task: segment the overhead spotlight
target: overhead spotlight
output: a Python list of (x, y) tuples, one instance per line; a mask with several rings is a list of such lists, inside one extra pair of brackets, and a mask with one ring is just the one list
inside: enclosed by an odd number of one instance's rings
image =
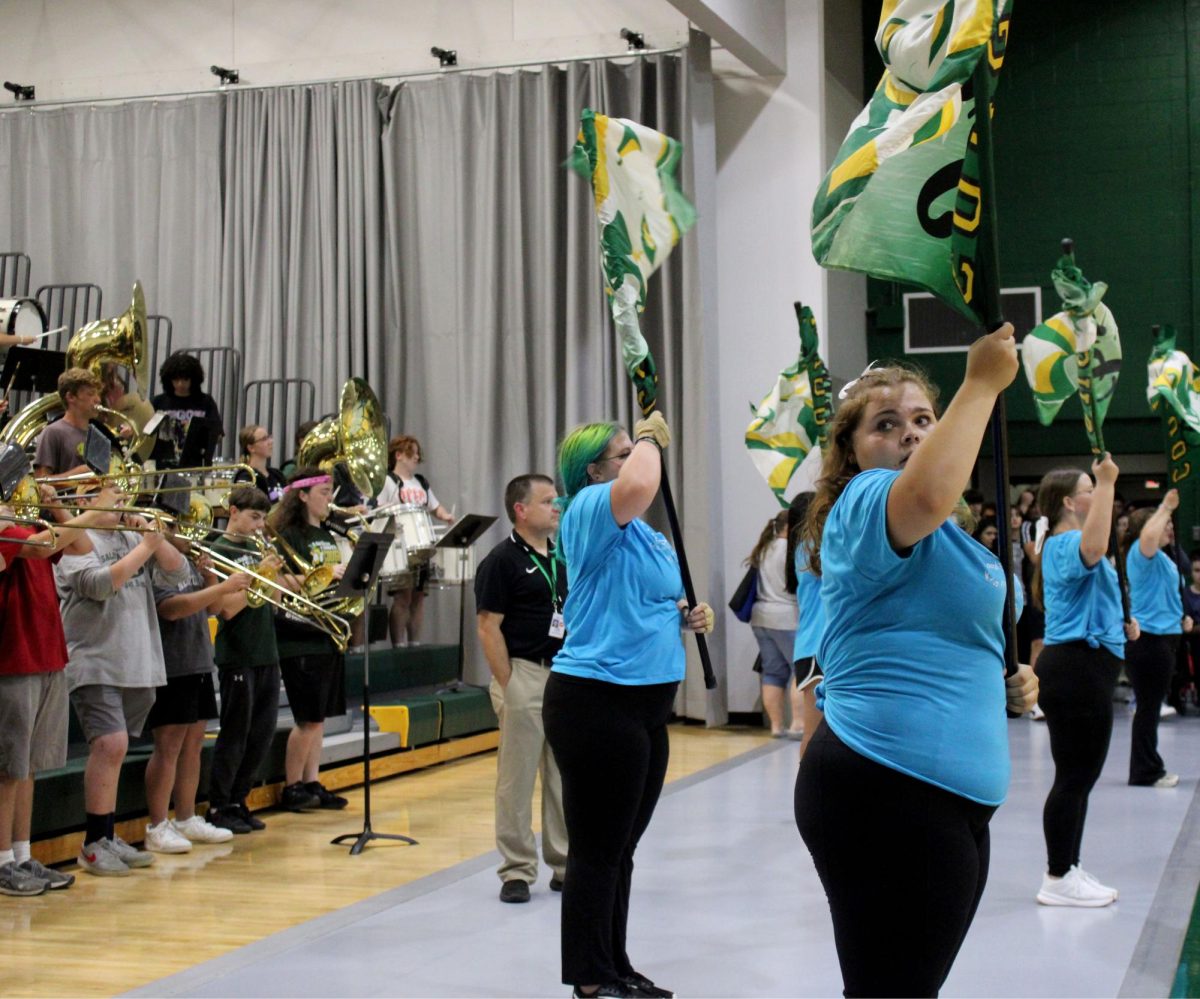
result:
[(441, 68), (458, 66), (457, 54), (456, 50), (449, 50), (433, 46), (430, 51), (432, 55), (438, 58)]
[(629, 51), (635, 51), (644, 50), (646, 46), (644, 34), (632, 31), (626, 28), (622, 28), (620, 32), (620, 37), (627, 40)]
[(226, 86), (232, 84), (238, 84), (240, 81), (240, 75), (238, 69), (227, 69), (213, 64), (210, 68), (210, 72), (219, 78), (221, 86)]
[(31, 101), (35, 99), (35, 85), (24, 85), (8, 81), (3, 82), (3, 88), (13, 93), (17, 101)]

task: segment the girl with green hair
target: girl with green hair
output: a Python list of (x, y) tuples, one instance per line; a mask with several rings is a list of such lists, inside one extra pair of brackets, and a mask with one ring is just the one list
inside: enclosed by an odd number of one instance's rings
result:
[(554, 660), (543, 701), (543, 725), (561, 773), (569, 850), (562, 902), (562, 981), (573, 986), (575, 996), (671, 996), (633, 968), (625, 949), (626, 929), (634, 850), (653, 813), (664, 781), (668, 756), (667, 724), (686, 665), (680, 627), (711, 631), (714, 613), (705, 603), (687, 610), (677, 557), (668, 540), (641, 520), (661, 486), (662, 451), (670, 442), (670, 432), (660, 413), (637, 423), (633, 439), (614, 422), (590, 423), (572, 430), (559, 446), (559, 471), (565, 492), (558, 547), (570, 569), (570, 589), (564, 607), (566, 642)]

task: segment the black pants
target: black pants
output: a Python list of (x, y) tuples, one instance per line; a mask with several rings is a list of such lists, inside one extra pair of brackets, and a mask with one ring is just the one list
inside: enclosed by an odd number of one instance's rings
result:
[(277, 664), (244, 668), (219, 668), (220, 704), (220, 727), (215, 745), (209, 785), (209, 799), (211, 807), (220, 808), (233, 803), (241, 803), (249, 792), (256, 772), (270, 746), (277, 722), (281, 673)]
[(634, 852), (653, 814), (665, 777), (669, 751), (666, 724), (670, 718), (678, 683), (626, 686), (550, 673), (543, 702), (543, 727), (561, 774), (569, 848), (561, 907), (562, 981), (567, 984), (586, 985), (611, 983), (634, 971), (625, 949)]
[(936, 996), (949, 972), (975, 914), (987, 880), (990, 842), (988, 824), (995, 810), (876, 763), (848, 748), (822, 721), (805, 752), (795, 786), (795, 819), (825, 890), (831, 913), (845, 996)]
[(1093, 649), (1084, 641), (1044, 646), (1035, 669), (1040, 683), (1038, 704), (1045, 713), (1056, 776), (1044, 806), (1043, 825), (1048, 857), (1048, 873), (1059, 878), (1080, 861), (1081, 846), (1090, 792), (1102, 770), (1110, 743), (1113, 720), (1112, 697), (1122, 661), (1104, 648)]
[(1180, 635), (1156, 635), (1143, 632), (1137, 642), (1126, 643), (1126, 671), (1132, 684), (1136, 700), (1136, 707), (1133, 720), (1129, 777), (1129, 783), (1133, 785), (1150, 785), (1167, 773), (1163, 761), (1157, 750), (1158, 728), (1163, 703), (1167, 695), (1175, 668)]

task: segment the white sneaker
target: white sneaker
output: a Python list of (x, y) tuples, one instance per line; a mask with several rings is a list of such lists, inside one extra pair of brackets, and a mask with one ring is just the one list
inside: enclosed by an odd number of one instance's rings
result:
[(1063, 878), (1054, 878), (1048, 874), (1044, 875), (1042, 885), (1036, 896), (1038, 903), (1049, 906), (1101, 907), (1112, 904), (1116, 899), (1110, 890), (1102, 890), (1081, 876), (1078, 868), (1072, 867)]
[(1156, 788), (1172, 788), (1178, 785), (1179, 781), (1179, 775), (1167, 773), (1154, 782), (1152, 786)]
[(234, 834), (231, 830), (212, 825), (199, 815), (195, 815), (184, 821), (173, 820), (172, 825), (175, 831), (192, 843), (210, 844), (227, 842), (233, 838)]
[(156, 825), (146, 825), (145, 850), (156, 853), (177, 854), (189, 852), (191, 848), (191, 842), (186, 838), (176, 831), (169, 819), (165, 819)]
[(1119, 891), (1102, 883), (1093, 875), (1085, 870), (1080, 866), (1076, 865), (1074, 868), (1082, 879), (1101, 891), (1111, 893), (1115, 901), (1119, 898)]
[(1168, 718), (1177, 715), (1177, 710), (1172, 706), (1164, 704), (1160, 709), (1160, 718)]

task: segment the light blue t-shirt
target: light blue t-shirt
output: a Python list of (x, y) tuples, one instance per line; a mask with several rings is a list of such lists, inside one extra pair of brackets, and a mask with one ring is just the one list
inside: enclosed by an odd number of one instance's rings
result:
[(794, 640), (793, 661), (815, 656), (825, 627), (825, 608), (821, 593), (821, 577), (809, 571), (807, 546), (797, 545), (794, 555), (795, 570), (797, 577), (797, 591), (796, 596), (799, 609), (799, 618)]
[(559, 545), (568, 567), (569, 591), (563, 610), (567, 634), (564, 646), (555, 657), (552, 671), (624, 685), (644, 685), (681, 681), (685, 672), (685, 656), (681, 635), (682, 617), (676, 602), (684, 596), (678, 560), (668, 540), (637, 518), (623, 528), (614, 519), (611, 504), (612, 482), (584, 487), (575, 497), (561, 519)]
[(1006, 587), (1000, 560), (950, 520), (912, 547), (904, 558), (892, 548), (887, 531), (887, 497), (900, 472), (876, 468), (853, 477), (831, 510), (824, 529), (821, 556), (826, 625), (817, 657), (825, 676), (816, 693), (832, 731), (851, 749), (888, 767), (983, 804), (999, 805), (1006, 796), (1010, 772), (1005, 711), (1003, 607)]
[(1125, 635), (1118, 577), (1115, 570), (1105, 557), (1089, 568), (1085, 563), (1080, 550), (1082, 531), (1074, 530), (1048, 537), (1045, 541), (1041, 557), (1045, 614), (1044, 645), (1054, 645), (1083, 640), (1092, 648), (1103, 647), (1119, 658), (1124, 658)]
[(1174, 562), (1160, 549), (1152, 557), (1146, 559), (1136, 541), (1129, 550), (1126, 565), (1130, 590), (1131, 614), (1139, 623), (1142, 632), (1157, 635), (1181, 635), (1183, 613), (1179, 572)]

